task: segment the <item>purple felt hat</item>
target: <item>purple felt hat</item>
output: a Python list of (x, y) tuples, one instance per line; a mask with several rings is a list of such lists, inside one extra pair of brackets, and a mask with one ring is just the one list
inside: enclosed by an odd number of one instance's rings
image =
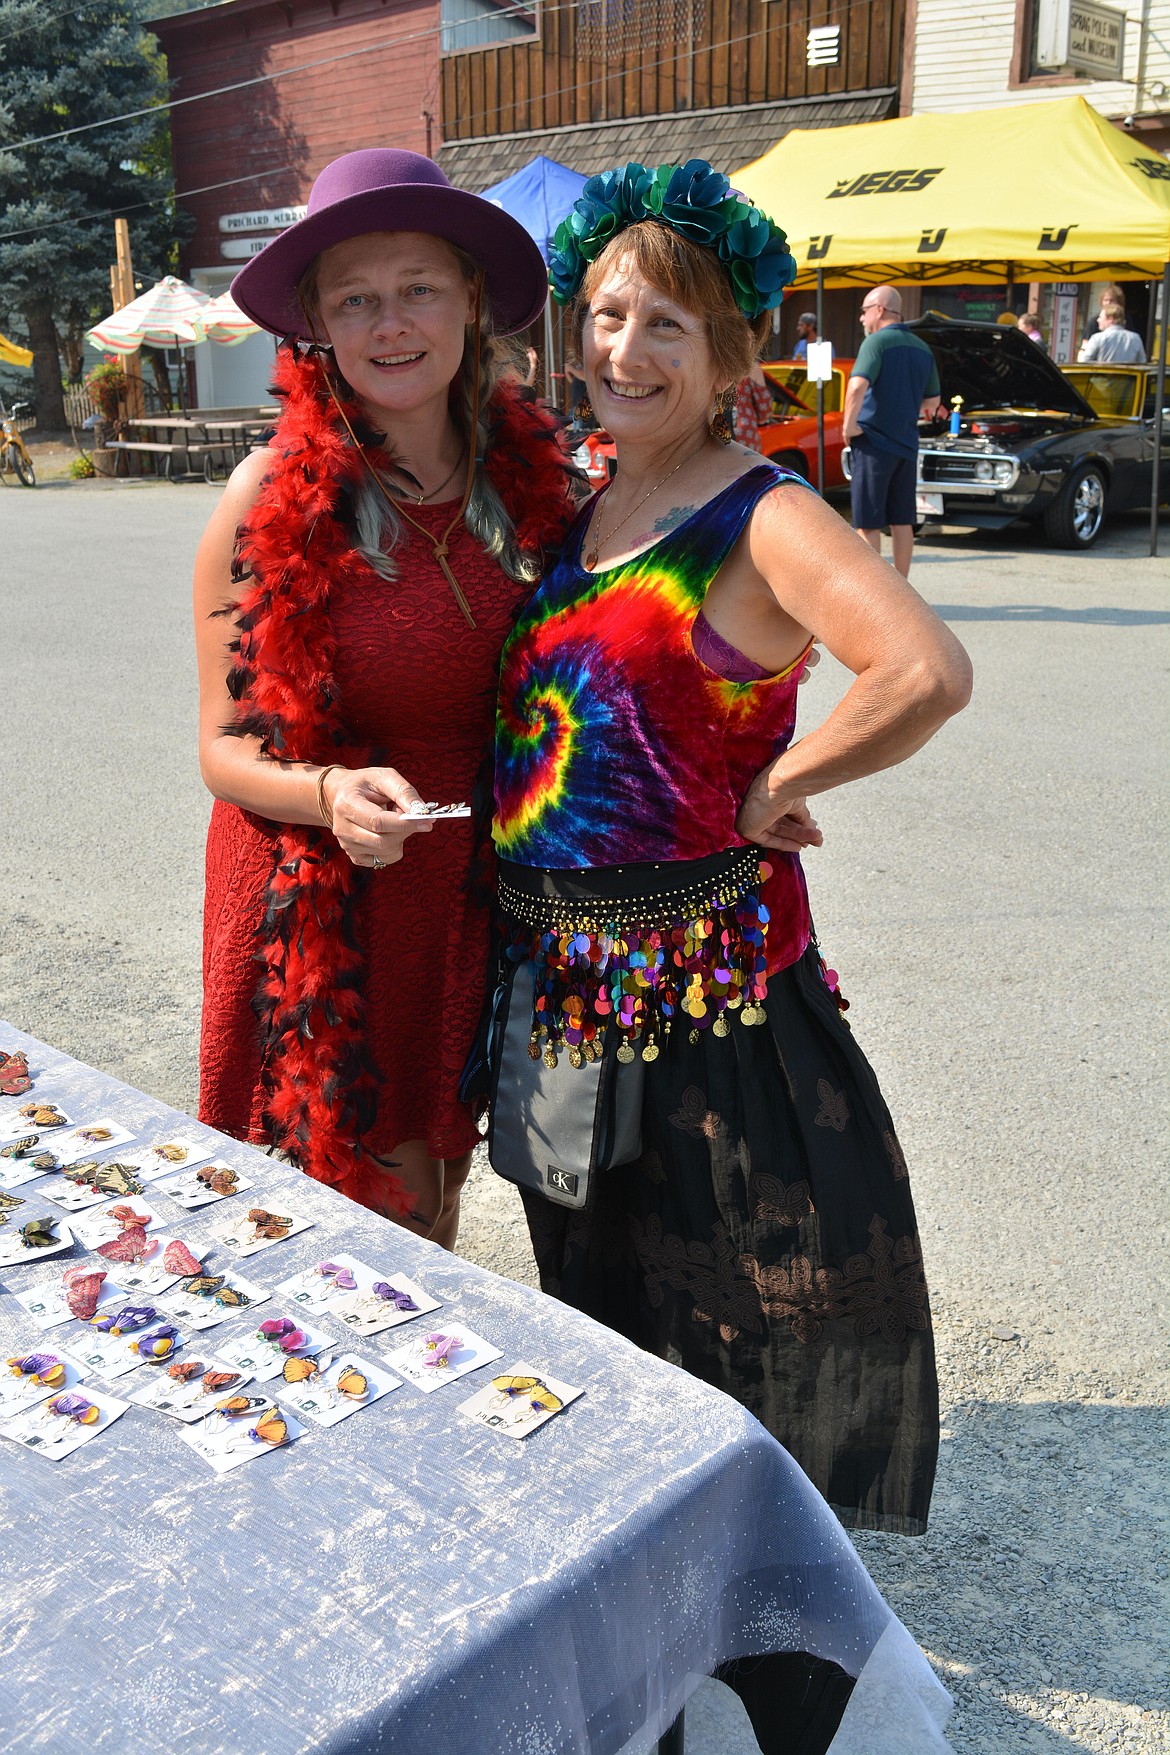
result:
[(407, 231), (434, 235), (462, 248), (484, 271), (495, 333), (506, 335), (525, 328), (542, 314), (547, 295), (547, 270), (534, 240), (510, 214), (480, 197), (453, 187), (439, 167), (428, 157), (403, 149), (375, 148), (353, 151), (331, 162), (317, 177), (309, 195), (306, 218), (284, 231), (248, 262), (232, 281), (231, 294), (237, 305), (258, 324), (279, 336), (309, 334), (296, 295), (296, 285), (316, 255), (339, 242), (374, 231)]

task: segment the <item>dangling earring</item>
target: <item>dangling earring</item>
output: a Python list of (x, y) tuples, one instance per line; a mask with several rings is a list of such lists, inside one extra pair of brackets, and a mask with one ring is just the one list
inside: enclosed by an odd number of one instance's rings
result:
[(574, 407), (574, 420), (580, 424), (586, 424), (594, 420), (594, 413), (590, 402), (587, 396), (581, 399)]
[(729, 389), (721, 393), (717, 399), (714, 411), (709, 422), (710, 435), (723, 445), (730, 444), (733, 436), (729, 413), (733, 403), (733, 391)]

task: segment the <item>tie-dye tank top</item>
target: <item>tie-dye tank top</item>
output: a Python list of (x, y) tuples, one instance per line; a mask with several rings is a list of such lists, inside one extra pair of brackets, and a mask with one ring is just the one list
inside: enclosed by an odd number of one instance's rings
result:
[[(786, 749), (794, 731), (797, 687), (805, 656), (778, 675), (746, 682), (727, 681), (695, 656), (691, 633), (713, 579), (743, 532), (758, 500), (776, 484), (801, 479), (768, 463), (748, 471), (658, 542), (628, 560), (592, 573), (580, 564), (589, 507), (567, 536), (562, 554), (525, 607), (503, 651), (497, 720), (494, 843), (502, 859), (547, 870), (621, 867), (644, 862), (690, 861), (745, 844), (734, 823), (754, 775)], [(772, 870), (762, 893), (770, 918), (766, 965), (772, 973), (798, 959), (810, 938), (807, 898), (798, 857), (769, 853)]]

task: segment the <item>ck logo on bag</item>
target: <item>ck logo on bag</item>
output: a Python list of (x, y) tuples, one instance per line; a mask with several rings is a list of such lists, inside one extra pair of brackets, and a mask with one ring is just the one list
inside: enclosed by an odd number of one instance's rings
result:
[(551, 1164), (547, 1166), (546, 1175), (547, 1184), (552, 1189), (571, 1198), (577, 1198), (579, 1183), (579, 1176)]

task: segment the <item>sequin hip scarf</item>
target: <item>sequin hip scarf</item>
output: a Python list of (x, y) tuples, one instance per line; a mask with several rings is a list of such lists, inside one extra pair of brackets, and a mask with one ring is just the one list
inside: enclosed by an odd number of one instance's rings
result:
[(760, 898), (760, 885), (772, 872), (758, 848), (748, 845), (698, 859), (579, 870), (548, 870), (499, 860), (499, 895), (508, 922), (507, 956), (516, 963), (531, 961), (534, 972), (534, 1008), (530, 1054), (554, 1059), (565, 1048), (574, 1067), (599, 1057), (609, 1030), (620, 1032), (618, 1059), (631, 1061), (638, 1043), (644, 1059), (653, 1061), (675, 1022), (688, 1022), (694, 1041), (702, 1028), (726, 1037), (734, 1011), (746, 1027), (764, 1023), (768, 913)]

